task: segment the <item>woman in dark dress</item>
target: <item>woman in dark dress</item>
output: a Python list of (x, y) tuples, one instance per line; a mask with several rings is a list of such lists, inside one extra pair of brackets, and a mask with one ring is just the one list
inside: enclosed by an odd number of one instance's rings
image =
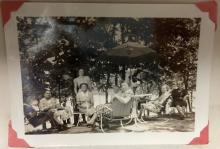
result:
[(184, 119), (185, 117), (185, 110), (187, 106), (187, 104), (186, 100), (188, 96), (188, 92), (187, 91), (184, 87), (184, 86), (181, 81), (178, 82), (173, 84), (173, 89), (171, 93), (172, 101), (171, 107), (175, 107), (180, 115), (181, 119)]

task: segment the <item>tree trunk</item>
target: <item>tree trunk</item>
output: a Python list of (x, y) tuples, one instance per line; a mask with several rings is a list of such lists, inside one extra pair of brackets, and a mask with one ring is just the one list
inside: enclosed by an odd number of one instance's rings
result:
[(115, 85), (118, 85), (118, 75), (119, 74), (115, 73)]
[(61, 86), (61, 81), (59, 76), (58, 79), (58, 97), (60, 102), (61, 98), (61, 92), (60, 94)]
[(106, 103), (108, 103), (108, 89), (110, 84), (109, 80), (110, 82), (110, 72), (108, 70), (107, 75), (107, 82), (105, 90), (106, 96)]
[(121, 76), (124, 81), (126, 76), (125, 75), (126, 71), (125, 68), (126, 70), (125, 65), (122, 66)]
[(121, 24), (120, 23), (121, 31), (121, 40), (122, 44), (125, 43), (125, 35), (124, 37), (125, 31), (125, 27)]

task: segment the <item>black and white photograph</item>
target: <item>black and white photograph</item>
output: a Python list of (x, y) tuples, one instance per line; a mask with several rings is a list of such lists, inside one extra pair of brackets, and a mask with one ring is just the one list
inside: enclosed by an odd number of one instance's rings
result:
[(194, 103), (196, 90), (197, 68), (201, 18), (169, 18), (113, 17), (76, 17), (72, 16), (54, 17), (40, 17), (17, 16), (16, 19), (18, 38), (22, 84), (23, 106), (25, 134), (30, 135), (35, 134), (66, 134), (89, 133), (110, 133), (143, 132), (190, 132), (194, 131), (195, 114), (195, 108)]

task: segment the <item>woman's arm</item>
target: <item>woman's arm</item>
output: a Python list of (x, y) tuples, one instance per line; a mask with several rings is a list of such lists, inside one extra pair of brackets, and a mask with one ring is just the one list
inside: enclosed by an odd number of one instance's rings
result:
[(187, 93), (183, 98), (183, 100), (187, 102), (188, 98), (189, 100), (189, 95)]
[(76, 95), (77, 93), (77, 80), (76, 77), (73, 81), (74, 85), (74, 91)]
[(59, 109), (63, 109), (63, 106), (62, 108), (60, 101), (59, 103), (59, 99), (55, 99), (54, 98), (55, 102), (54, 108)]
[(92, 84), (92, 82), (89, 76), (87, 76), (87, 83), (90, 90), (91, 90)]
[(125, 104), (129, 102), (131, 100), (131, 96), (125, 95), (127, 96), (123, 97), (117, 94), (115, 94), (115, 98), (119, 100), (120, 102)]
[(94, 104), (94, 99), (92, 93), (91, 94), (91, 105), (93, 108)]
[(50, 109), (49, 105), (43, 101), (40, 101), (39, 104), (39, 110), (41, 111), (45, 111)]
[(80, 93), (79, 91), (76, 95), (76, 103), (78, 103), (79, 102), (81, 97), (80, 98)]

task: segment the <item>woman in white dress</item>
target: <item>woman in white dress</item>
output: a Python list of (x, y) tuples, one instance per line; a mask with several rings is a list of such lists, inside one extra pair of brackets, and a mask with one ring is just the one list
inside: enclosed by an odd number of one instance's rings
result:
[[(94, 107), (93, 96), (92, 91), (91, 93), (88, 89), (88, 85), (86, 83), (82, 83), (80, 86), (80, 90), (78, 92), (76, 96), (76, 103), (77, 103), (75, 107), (75, 112), (79, 112), (84, 114), (82, 114), (83, 120), (83, 122), (86, 123), (85, 115), (91, 116), (95, 111)], [(75, 115), (74, 120), (74, 124), (77, 125), (79, 117), (79, 115)]]

